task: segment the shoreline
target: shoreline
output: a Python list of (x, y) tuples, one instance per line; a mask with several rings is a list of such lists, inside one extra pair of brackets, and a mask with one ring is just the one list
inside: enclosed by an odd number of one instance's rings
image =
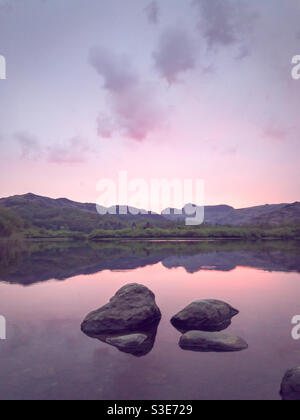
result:
[(294, 241), (300, 241), (300, 237), (276, 237), (272, 236), (260, 238), (234, 237), (204, 237), (200, 238), (190, 237), (185, 238), (181, 237), (164, 237), (160, 238), (148, 237), (105, 237), (94, 239), (83, 238), (81, 239), (75, 239), (71, 237), (22, 237), (0, 238), (0, 242), (18, 241), (27, 242), (68, 242), (87, 243), (108, 242), (110, 241), (114, 242), (118, 241), (127, 242), (188, 242), (205, 242), (228, 241), (239, 241), (248, 242), (279, 241), (283, 242)]

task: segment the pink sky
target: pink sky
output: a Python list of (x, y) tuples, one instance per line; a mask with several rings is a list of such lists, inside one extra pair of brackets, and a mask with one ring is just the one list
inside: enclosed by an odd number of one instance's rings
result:
[(0, 2), (0, 52), (7, 60), (7, 80), (0, 80), (0, 162), (1, 168), (0, 197), (30, 192), (55, 198), (64, 197), (80, 201), (96, 202), (98, 196), (96, 185), (101, 178), (117, 178), (119, 170), (126, 170), (130, 179), (189, 178), (205, 180), (205, 204), (228, 204), (239, 207), (268, 203), (293, 202), (299, 199), (299, 136), (300, 82), (291, 78), (291, 58), (300, 53), (299, 34), (300, 7), (298, 1), (251, 2), (232, 0), (197, 0), (193, 2), (136, 0), (126, 3), (116, 0), (109, 2), (75, 0), (71, 3), (63, 0), (44, 1), (34, 0), (29, 4), (22, 0), (4, 1)]

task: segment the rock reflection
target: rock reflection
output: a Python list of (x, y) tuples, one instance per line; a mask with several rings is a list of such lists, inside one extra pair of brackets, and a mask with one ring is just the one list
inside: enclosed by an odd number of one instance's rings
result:
[(91, 335), (87, 334), (89, 337), (97, 339), (105, 343), (115, 347), (120, 351), (126, 353), (130, 354), (134, 356), (139, 357), (147, 355), (153, 349), (156, 337), (159, 320), (157, 325), (147, 330), (131, 331), (124, 332), (118, 335), (97, 335), (95, 334)]

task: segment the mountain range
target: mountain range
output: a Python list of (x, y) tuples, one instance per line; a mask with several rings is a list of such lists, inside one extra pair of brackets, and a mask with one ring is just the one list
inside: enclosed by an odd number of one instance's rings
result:
[[(96, 204), (76, 202), (65, 198), (54, 199), (29, 193), (24, 195), (17, 195), (0, 199), (0, 207), (8, 209), (28, 223), (40, 228), (51, 229), (67, 229), (82, 232), (90, 232), (94, 229), (120, 229), (136, 225), (140, 227), (146, 226), (167, 228), (176, 224), (183, 224), (186, 216), (187, 205), (181, 211), (172, 208), (166, 209), (160, 214), (151, 213), (145, 214), (145, 210), (140, 214), (134, 215), (132, 210), (126, 214), (126, 206), (116, 206), (116, 214), (98, 215)], [(204, 212), (205, 216), (204, 223), (210, 225), (229, 225), (233, 226), (252, 225), (267, 225), (278, 226), (282, 224), (300, 223), (300, 202), (295, 203), (269, 204), (239, 209), (226, 205), (205, 206)]]

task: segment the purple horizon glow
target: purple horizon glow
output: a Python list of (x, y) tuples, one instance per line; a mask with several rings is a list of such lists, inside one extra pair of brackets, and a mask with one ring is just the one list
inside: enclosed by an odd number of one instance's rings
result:
[(96, 184), (100, 178), (116, 178), (119, 170), (127, 170), (129, 178), (196, 178), (205, 180), (205, 204), (229, 204), (237, 208), (266, 203), (299, 201), (299, 136), (300, 82), (291, 78), (291, 58), (300, 52), (300, 1), (222, 0), (165, 0), (161, 1), (141, 0), (88, 0), (0, 0), (0, 54), (6, 57), (8, 80), (0, 80), (0, 162), (2, 173), (0, 184), (0, 197), (30, 192), (55, 198), (65, 197), (79, 201), (97, 202)]

